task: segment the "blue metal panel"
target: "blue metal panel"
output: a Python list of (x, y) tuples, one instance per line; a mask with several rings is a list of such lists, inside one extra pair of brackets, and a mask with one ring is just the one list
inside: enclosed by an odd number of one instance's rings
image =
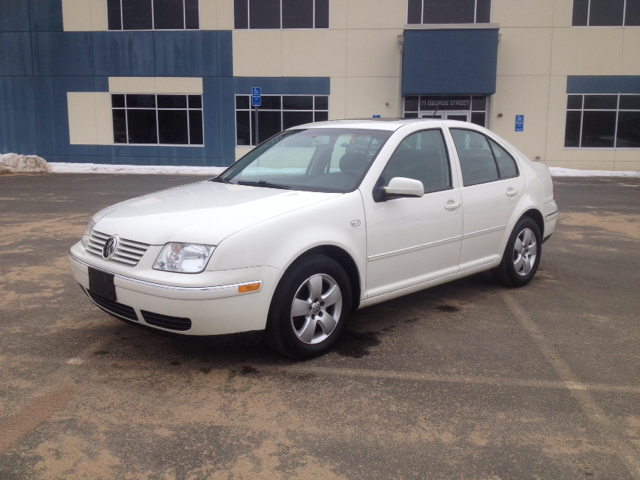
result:
[(0, 32), (26, 32), (30, 31), (29, 3), (24, 0), (2, 0), (0, 3)]
[(426, 30), (404, 30), (404, 48), (402, 90), (402, 95), (433, 94), (494, 94), (496, 89), (498, 39), (498, 29), (451, 29), (441, 30), (430, 29)]
[(302, 77), (282, 77), (282, 94), (319, 94), (330, 95), (330, 77), (324, 77), (310, 78)]
[(250, 95), (252, 92), (251, 87), (260, 87), (263, 95), (274, 94), (282, 94), (282, 79), (279, 77), (233, 77), (233, 94), (245, 94)]
[(567, 81), (567, 93), (640, 93), (640, 76), (613, 76), (568, 76)]
[[(163, 165), (180, 166), (184, 165), (189, 166), (215, 166), (215, 159), (205, 158), (194, 158), (196, 157), (188, 158), (162, 157), (158, 157), (157, 162), (158, 165)], [(185, 183), (189, 181), (186, 178)]]
[(31, 31), (48, 32), (63, 32), (62, 4), (62, 0), (15, 0), (25, 2), (29, 1), (30, 7)]
[(621, 76), (620, 81), (620, 93), (640, 93), (640, 76)]
[(235, 93), (242, 93), (251, 94), (251, 86), (261, 86), (251, 84), (255, 79), (247, 79), (248, 89), (244, 89), (238, 92), (236, 88), (236, 82), (240, 79), (231, 77), (220, 77), (218, 80), (219, 91), (218, 102), (218, 109), (220, 121), (219, 132), (205, 132), (205, 135), (215, 136), (217, 134), (218, 138), (213, 138), (221, 143), (221, 166), (231, 165), (235, 160), (235, 150), (236, 138), (235, 125), (236, 121), (235, 116)]
[(38, 150), (35, 105), (33, 78), (7, 77), (0, 77), (0, 103), (1, 107), (0, 122), (0, 153), (37, 154)]
[(117, 157), (121, 159), (119, 162), (124, 164), (128, 163), (128, 157), (158, 157), (159, 147), (155, 146), (146, 146), (110, 145), (98, 145), (98, 154), (106, 156)]
[(40, 33), (32, 33), (33, 56), (34, 62), (34, 76), (93, 76), (92, 34), (83, 32), (70, 32), (56, 33), (42, 32)]
[(10, 33), (0, 33), (0, 75), (5, 76), (31, 76), (33, 72), (31, 60), (31, 39), (29, 33), (21, 32), (14, 32)]
[(205, 158), (208, 150), (204, 147), (199, 147), (175, 146), (177, 147), (169, 146), (160, 146), (158, 151), (158, 155), (168, 158), (180, 159), (185, 158)]
[(154, 76), (154, 32), (120, 31), (116, 32), (93, 32), (94, 73), (97, 76)]
[(39, 78), (34, 78), (36, 104), (35, 108), (38, 139), (38, 155), (97, 155), (97, 147), (92, 145), (70, 145), (67, 96), (67, 92), (88, 92), (93, 91), (93, 77), (49, 77)]
[[(185, 31), (156, 31), (154, 37), (155, 76), (194, 76), (201, 77), (206, 68), (207, 74), (214, 77), (217, 73), (217, 46), (215, 40), (215, 32)], [(207, 59), (205, 63), (204, 59), (205, 55)]]
[(97, 92), (109, 92), (109, 90), (108, 77), (94, 77), (94, 91)]
[(232, 31), (219, 31), (217, 32), (218, 71), (218, 75), (232, 77), (233, 75), (233, 60), (232, 37)]
[[(220, 103), (225, 101), (220, 94), (218, 78), (212, 77), (205, 77), (203, 80), (203, 112), (204, 134), (204, 140), (206, 148), (206, 157), (221, 157), (225, 144), (228, 148), (230, 142), (235, 153), (235, 133), (231, 136), (224, 136), (221, 129), (222, 125), (220, 114)], [(228, 124), (233, 117), (228, 117)]]

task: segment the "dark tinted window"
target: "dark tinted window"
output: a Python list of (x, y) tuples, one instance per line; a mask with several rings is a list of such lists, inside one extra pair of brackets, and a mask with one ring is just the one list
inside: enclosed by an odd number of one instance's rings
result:
[(247, 0), (234, 0), (234, 29), (248, 29), (248, 4)]
[(477, 0), (476, 23), (489, 23), (491, 14), (491, 0)]
[(127, 143), (126, 127), (125, 110), (113, 110), (113, 119), (114, 139), (114, 143)]
[(619, 26), (623, 25), (624, 0), (590, 0), (589, 23), (590, 26)]
[(250, 124), (250, 111), (236, 111), (236, 139), (237, 145), (241, 146), (246, 145), (251, 145)]
[(584, 109), (617, 109), (618, 95), (584, 95)]
[(625, 26), (640, 26), (640, 0), (627, 0), (626, 4), (625, 21)]
[(451, 0), (447, 1), (437, 0), (424, 0), (423, 17), (423, 23), (428, 24), (441, 23), (445, 24), (450, 23), (475, 23), (475, 0)]
[(261, 98), (261, 104), (260, 109), (281, 109), (281, 96), (271, 96), (263, 95)]
[(588, 22), (589, 0), (574, 0), (573, 7), (572, 26), (587, 26)]
[(313, 28), (313, 23), (314, 11), (313, 0), (282, 0), (282, 28)]
[(408, 0), (408, 13), (407, 24), (418, 24), (422, 23), (422, 0)]
[(314, 117), (314, 121), (317, 122), (324, 121), (328, 121), (328, 112), (315, 112)]
[(112, 107), (117, 108), (124, 108), (125, 106), (125, 102), (124, 95), (122, 94), (113, 94), (112, 96), (111, 94), (112, 102)]
[(129, 108), (155, 108), (155, 95), (143, 94), (126, 94), (126, 106)]
[(457, 129), (450, 129), (452, 134), (458, 155), (463, 176), (463, 180), (464, 186), (469, 186), (497, 180), (499, 177), (496, 163), (489, 145), (485, 136), (473, 131)]
[(324, 28), (329, 28), (329, 0), (315, 0), (315, 28), (321, 29)]
[(183, 0), (153, 0), (154, 24), (154, 29), (184, 29), (184, 21)]
[(315, 109), (318, 110), (328, 110), (328, 96), (316, 96), (315, 99)]
[(422, 182), (426, 193), (448, 189), (451, 185), (449, 162), (442, 133), (439, 129), (419, 132), (409, 135), (398, 147), (389, 161), (382, 174), (382, 186), (388, 186), (390, 180), (395, 177), (411, 178)]
[(123, 30), (147, 30), (152, 29), (152, 7), (151, 0), (122, 0), (122, 8)]
[(568, 111), (566, 118), (565, 143), (565, 147), (579, 147), (582, 111)]
[(283, 96), (283, 110), (313, 110), (313, 96)]
[(108, 30), (122, 30), (121, 15), (121, 9), (120, 0), (107, 0), (108, 26)]
[(582, 102), (583, 96), (581, 95), (568, 95), (567, 106), (568, 109), (581, 109), (582, 107)]
[(508, 178), (517, 176), (518, 172), (515, 160), (499, 145), (491, 139), (489, 139), (493, 154), (497, 164), (500, 178)]
[(280, 19), (280, 0), (250, 0), (249, 7), (249, 24), (251, 29), (277, 29), (281, 28)]
[(190, 95), (189, 94), (188, 99), (189, 108), (202, 108), (202, 97), (199, 95)]
[(484, 96), (473, 96), (472, 99), (472, 110), (476, 111), (479, 110), (485, 111), (486, 109), (486, 97)]
[(607, 148), (614, 148), (616, 117), (616, 111), (583, 111), (581, 147)]
[[(282, 131), (281, 118), (281, 112), (260, 111), (259, 116), (258, 124), (259, 128), (259, 138), (257, 143), (260, 143), (266, 140), (272, 136)], [(254, 128), (254, 138), (256, 133)]]
[(185, 29), (199, 29), (199, 13), (198, 0), (185, 0)]
[(189, 122), (190, 140), (190, 144), (203, 145), (203, 129), (202, 110), (189, 110)]
[(486, 115), (484, 112), (473, 112), (471, 115), (471, 123), (481, 126), (485, 127)]
[(622, 111), (618, 113), (617, 148), (640, 148), (640, 112), (633, 112)]
[(290, 128), (295, 126), (313, 122), (313, 112), (289, 112), (285, 111), (283, 114), (283, 130)]
[(640, 95), (620, 95), (620, 110), (640, 110)]
[(158, 143), (157, 135), (156, 114), (156, 109), (150, 110), (142, 109), (144, 110), (127, 110), (127, 122), (129, 143), (136, 144), (153, 144)]
[(157, 98), (158, 108), (181, 108), (186, 109), (187, 105), (186, 96), (182, 95), (158, 95)]
[(158, 110), (159, 140), (159, 144), (188, 144), (188, 135), (187, 110)]

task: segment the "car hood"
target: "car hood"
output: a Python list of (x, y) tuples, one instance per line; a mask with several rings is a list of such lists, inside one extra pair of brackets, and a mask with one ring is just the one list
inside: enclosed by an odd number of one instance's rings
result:
[(205, 181), (154, 193), (123, 202), (103, 210), (96, 215), (96, 231), (139, 242), (155, 245), (162, 245), (171, 241), (217, 245), (225, 238), (234, 233), (247, 227), (280, 215), (341, 195), (334, 193), (291, 191), (271, 188), (236, 185)]

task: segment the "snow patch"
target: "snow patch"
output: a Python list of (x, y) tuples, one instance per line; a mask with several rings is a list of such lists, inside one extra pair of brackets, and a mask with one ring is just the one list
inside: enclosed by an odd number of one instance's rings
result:
[(217, 176), (227, 168), (225, 167), (205, 167), (183, 166), (140, 165), (115, 165), (84, 163), (56, 163), (49, 163), (49, 171), (53, 173), (81, 173), (104, 174), (141, 174), (204, 175)]
[(13, 153), (0, 155), (0, 174), (7, 173), (46, 173), (49, 171), (48, 164), (45, 160), (38, 156), (20, 155)]
[(617, 177), (640, 178), (640, 172), (630, 171), (613, 171), (591, 170), (584, 170), (570, 169), (559, 167), (549, 167), (550, 172), (553, 177)]

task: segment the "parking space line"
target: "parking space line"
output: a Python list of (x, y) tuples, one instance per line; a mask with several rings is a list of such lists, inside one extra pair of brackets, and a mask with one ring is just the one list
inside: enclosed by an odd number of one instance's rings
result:
[(619, 434), (615, 427), (602, 410), (585, 386), (581, 383), (576, 375), (535, 323), (512, 295), (502, 290), (500, 294), (502, 298), (521, 325), (527, 332), (538, 346), (547, 360), (570, 391), (588, 418), (600, 431), (603, 438), (616, 452), (634, 478), (640, 479), (640, 456), (636, 450), (625, 441), (623, 435)]
[(14, 445), (23, 437), (35, 429), (63, 408), (82, 391), (82, 387), (71, 383), (67, 383), (58, 386), (25, 407), (0, 426), (0, 455), (8, 450)]

